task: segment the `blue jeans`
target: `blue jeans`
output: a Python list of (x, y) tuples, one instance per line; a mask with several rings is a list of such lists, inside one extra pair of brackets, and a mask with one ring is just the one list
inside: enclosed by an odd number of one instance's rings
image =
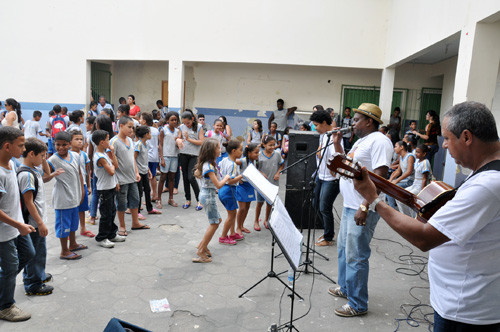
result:
[(356, 310), (362, 312), (367, 310), (368, 291), (369, 258), (371, 253), (370, 244), (375, 228), (379, 219), (379, 215), (375, 212), (369, 211), (365, 226), (360, 226), (356, 225), (354, 218), (356, 210), (344, 207), (338, 239), (338, 283), (343, 293), (347, 295), (349, 299), (348, 304)]
[(95, 218), (97, 214), (98, 202), (97, 183), (97, 178), (94, 174), (91, 180), (92, 184), (91, 182), (92, 193), (90, 205), (90, 216)]
[(435, 310), (434, 315), (434, 327), (433, 332), (474, 332), (478, 331), (485, 332), (496, 332), (500, 331), (500, 323), (493, 324), (489, 325), (475, 325), (458, 322), (442, 318)]
[(335, 233), (334, 228), (334, 218), (332, 210), (334, 201), (339, 193), (339, 180), (329, 181), (325, 181), (318, 178), (316, 181), (313, 204), (314, 208), (319, 212), (320, 221), (321, 220), (324, 227), (324, 239), (327, 241), (332, 241), (334, 237)]
[(35, 291), (42, 285), (42, 281), (46, 279), (45, 271), (46, 263), (47, 250), (46, 245), (46, 237), (41, 237), (38, 228), (36, 232), (30, 233), (30, 237), (34, 248), (35, 254), (34, 258), (26, 265), (24, 269), (23, 276), (24, 287), (26, 292)]
[(14, 298), (14, 294), (17, 275), (24, 267), (35, 255), (35, 253), (31, 239), (29, 236), (20, 236), (8, 241), (0, 242), (0, 310), (8, 308), (15, 303)]
[[(396, 209), (397, 204), (395, 199), (392, 196), (386, 195), (387, 204), (393, 208)], [(401, 187), (401, 188), (405, 188), (409, 187), (413, 184), (413, 180), (411, 180), (405, 181), (407, 180), (400, 182), (397, 185)], [(401, 211), (399, 212), (403, 212), (403, 213), (405, 212)]]

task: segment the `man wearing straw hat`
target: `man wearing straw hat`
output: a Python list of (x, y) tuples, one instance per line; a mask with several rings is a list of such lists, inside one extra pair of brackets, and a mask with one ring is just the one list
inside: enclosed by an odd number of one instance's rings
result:
[[(354, 188), (352, 180), (340, 179), (340, 191), (344, 199), (343, 211), (338, 239), (338, 283), (340, 287), (328, 289), (331, 295), (348, 299), (347, 303), (334, 311), (336, 315), (344, 317), (352, 317), (367, 314), (369, 259), (371, 252), (369, 245), (379, 218), (379, 216), (369, 204)], [(364, 103), (354, 110), (355, 114), (353, 120), (353, 132), (359, 138), (350, 151), (349, 156), (371, 171), (385, 178), (387, 174), (393, 152), (393, 148), (390, 139), (378, 131), (379, 125), (383, 123), (381, 119), (382, 111), (376, 104)], [(341, 133), (332, 135), (334, 142), (343, 140)]]

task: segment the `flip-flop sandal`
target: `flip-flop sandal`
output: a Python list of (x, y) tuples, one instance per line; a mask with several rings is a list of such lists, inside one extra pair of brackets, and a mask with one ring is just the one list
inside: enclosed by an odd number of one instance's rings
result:
[(90, 238), (96, 237), (94, 236), (96, 235), (89, 230), (88, 230), (86, 231), (82, 233), (83, 232), (79, 233), (83, 236), (86, 236)]
[(198, 204), (195, 208), (196, 211), (199, 211), (203, 209), (203, 206), (199, 205)]
[(133, 227), (130, 229), (135, 230), (140, 230), (149, 229), (151, 228), (147, 225), (143, 225), (139, 227)]
[(208, 263), (212, 262), (212, 259), (208, 257), (204, 258), (200, 257), (195, 257), (197, 258), (192, 258), (192, 262), (195, 263)]
[(247, 233), (251, 233), (250, 230), (249, 230), (246, 228), (242, 228), (242, 232)]
[(254, 230), (257, 231), (261, 231), (261, 227), (259, 226), (255, 226), (254, 224)]
[(211, 251), (207, 249), (205, 252), (207, 256), (207, 257), (211, 258), (212, 256), (211, 252), (209, 252)]
[(189, 208), (191, 205), (192, 204), (184, 204), (182, 207), (185, 209)]
[(268, 229), (269, 229), (269, 227), (267, 223), (264, 223), (265, 228)]
[(154, 209), (150, 211), (149, 210), (148, 214), (162, 214), (162, 212), (155, 209)]
[(77, 248), (73, 249), (68, 249), (73, 252), (75, 251), (78, 251), (88, 249), (88, 247), (86, 245), (80, 244), (79, 245)]
[(170, 201), (169, 199), (168, 204), (174, 207), (178, 207), (178, 205), (175, 201), (171, 200)]
[(77, 260), (82, 258), (82, 256), (72, 252), (72, 253), (66, 256), (60, 256), (60, 259), (63, 260)]
[(122, 231), (120, 229), (117, 233), (118, 235), (123, 236), (128, 236), (128, 234), (126, 230)]

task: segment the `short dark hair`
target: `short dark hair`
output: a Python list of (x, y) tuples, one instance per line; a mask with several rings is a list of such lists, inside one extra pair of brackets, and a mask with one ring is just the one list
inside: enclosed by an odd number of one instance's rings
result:
[(20, 129), (8, 126), (3, 126), (5, 127), (0, 127), (0, 149), (2, 149), (5, 143), (12, 143), (19, 137), (24, 135), (22, 131)]
[(157, 100), (156, 103), (156, 105), (160, 105), (163, 106), (164, 104), (162, 100)]
[(54, 110), (50, 110), (49, 112), (49, 116), (54, 116), (55, 115), (55, 111)]
[(101, 110), (101, 112), (105, 112), (107, 115), (111, 120), (113, 123), (115, 120), (115, 116), (113, 110), (108, 108), (105, 108)]
[(280, 99), (277, 100), (277, 104), (278, 103), (284, 104), (284, 100), (280, 98)]
[(89, 125), (93, 125), (95, 123), (96, 117), (97, 116), (91, 116), (87, 117), (86, 121)]
[(52, 110), (57, 114), (61, 113), (61, 106), (57, 104), (55, 105), (54, 105)]
[(277, 141), (276, 140), (272, 135), (266, 135), (263, 137), (262, 144), (264, 144), (265, 145), (273, 141)]
[(89, 106), (90, 108), (98, 104), (96, 101), (91, 101)]
[(351, 107), (347, 106), (344, 108), (344, 113), (345, 111), (346, 110), (352, 111)]
[(141, 115), (140, 115), (143, 119), (146, 122), (147, 126), (153, 126), (153, 115), (150, 113), (141, 113)]
[(395, 107), (394, 110), (395, 111), (401, 112), (401, 111), (400, 107)]
[(324, 110), (324, 107), (321, 105), (315, 105), (313, 108), (313, 109), (316, 108), (316, 110)]
[(445, 117), (447, 120), (447, 130), (454, 134), (458, 138), (460, 137), (463, 131), (468, 130), (482, 142), (495, 142), (499, 140), (495, 119), (490, 110), (482, 103), (471, 101), (455, 104), (449, 111), (445, 113)]
[(74, 124), (75, 123), (82, 117), (84, 117), (84, 112), (80, 110), (76, 110), (72, 112), (71, 113), (69, 116), (70, 122), (71, 120)]
[(120, 126), (128, 124), (129, 122), (133, 122), (132, 118), (131, 118), (127, 116), (124, 116), (120, 117), (118, 124)]
[(228, 143), (226, 149), (227, 153), (229, 154), (234, 150), (238, 149), (241, 145), (241, 142), (237, 139), (230, 139)]
[(179, 116), (177, 112), (173, 111), (169, 111), (168, 113), (167, 111), (165, 118), (167, 121), (173, 116), (175, 116), (178, 122), (179, 122)]
[(429, 150), (427, 145), (423, 144), (420, 144), (415, 147), (419, 149), (424, 153), (428, 153)]
[(102, 97), (103, 98), (106, 100), (106, 97), (104, 95), (100, 95), (98, 98), (99, 101)]
[(68, 110), (68, 108), (66, 107), (61, 107), (61, 112), (65, 114), (67, 114)]
[(405, 151), (408, 151), (409, 148), (407, 143), (401, 140), (399, 141), (398, 141), (394, 144), (397, 144), (403, 147)]
[(129, 116), (130, 108), (130, 106), (126, 104), (124, 105), (119, 105), (118, 107), (118, 111), (122, 112), (120, 113), (127, 115), (125, 116)]
[(28, 138), (25, 142), (25, 150), (23, 153), (23, 157), (26, 158), (29, 152), (33, 151), (35, 155), (35, 156), (48, 150), (47, 146), (44, 142), (34, 137), (30, 137), (32, 138)]
[(198, 119), (201, 118), (205, 118), (205, 115), (201, 113), (199, 114), (198, 115)]
[(415, 123), (416, 125), (417, 121), (415, 120), (410, 120), (409, 125), (412, 125), (410, 124)]
[(42, 115), (42, 114), (39, 110), (35, 110), (33, 113), (33, 118), (37, 117), (41, 117)]
[(124, 97), (120, 97), (119, 100), (119, 104), (123, 103), (121, 102), (126, 102), (126, 99)]
[(105, 140), (109, 135), (109, 134), (107, 131), (103, 130), (95, 130), (93, 133), (91, 138), (93, 143), (98, 146), (100, 142)]
[(316, 122), (320, 124), (324, 122), (326, 122), (327, 125), (331, 125), (332, 123), (332, 119), (330, 113), (324, 110), (318, 110), (311, 114), (310, 119), (311, 121)]
[(59, 131), (55, 136), (55, 137), (54, 141), (62, 140), (67, 142), (70, 143), (72, 138), (72, 135), (70, 133), (63, 131)]
[(80, 127), (71, 127), (67, 132), (71, 135), (71, 139), (73, 139), (74, 136), (79, 135), (83, 137), (84, 135)]
[(148, 126), (146, 125), (141, 125), (135, 129), (135, 134), (136, 134), (138, 138), (142, 138), (150, 132), (150, 130)]

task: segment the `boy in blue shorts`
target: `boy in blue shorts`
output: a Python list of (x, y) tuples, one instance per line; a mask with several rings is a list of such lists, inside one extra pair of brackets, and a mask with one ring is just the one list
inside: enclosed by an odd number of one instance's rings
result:
[(22, 215), (19, 190), (14, 163), (11, 158), (20, 158), (24, 149), (25, 140), (22, 131), (16, 128), (10, 127), (2, 127), (0, 130), (0, 319), (16, 322), (30, 319), (31, 315), (18, 308), (15, 304), (14, 295), (16, 283), (16, 276), (35, 255), (32, 242), (28, 234), (35, 231), (34, 227), (24, 223)]
[(61, 248), (60, 259), (67, 260), (73, 260), (80, 259), (82, 256), (74, 252), (88, 248), (87, 246), (77, 243), (75, 234), (78, 229), (79, 223), (79, 210), (78, 208), (83, 201), (84, 193), (83, 177), (81, 172), (79, 156), (77, 153), (70, 151), (71, 134), (62, 131), (55, 134), (55, 147), (56, 153), (48, 159), (51, 173), (60, 169), (64, 171), (56, 177), (56, 181), (53, 191), (53, 205), (55, 209), (55, 223), (56, 237), (60, 238)]

